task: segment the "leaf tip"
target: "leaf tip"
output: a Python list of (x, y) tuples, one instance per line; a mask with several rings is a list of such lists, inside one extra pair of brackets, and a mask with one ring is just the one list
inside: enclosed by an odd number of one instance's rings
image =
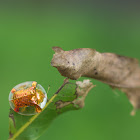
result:
[(53, 49), (55, 53), (59, 53), (64, 51), (61, 47), (55, 46), (53, 48), (52, 46), (52, 51)]

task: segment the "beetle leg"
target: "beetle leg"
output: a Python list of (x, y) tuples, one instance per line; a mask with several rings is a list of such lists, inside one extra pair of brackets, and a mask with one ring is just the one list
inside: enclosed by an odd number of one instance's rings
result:
[(36, 88), (37, 84), (38, 83), (34, 81), (33, 83), (32, 81), (32, 87)]
[(17, 92), (16, 91), (16, 89), (14, 87), (11, 91), (11, 93)]
[(26, 108), (27, 107), (23, 107), (21, 110), (21, 112), (24, 112)]
[(36, 108), (36, 112), (39, 113), (43, 110), (39, 107), (41, 106), (36, 105), (35, 108)]
[(38, 104), (37, 105), (36, 97), (34, 95), (31, 99), (31, 102), (33, 106), (35, 106), (37, 114), (38, 112), (39, 114), (42, 110)]
[(15, 107), (14, 110), (15, 112), (19, 112), (19, 108), (17, 107)]
[(36, 100), (36, 97), (34, 95), (31, 99), (31, 103), (36, 105), (37, 104)]

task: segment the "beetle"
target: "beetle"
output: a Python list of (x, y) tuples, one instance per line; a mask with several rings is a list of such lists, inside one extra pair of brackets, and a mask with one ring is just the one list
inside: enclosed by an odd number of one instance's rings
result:
[(31, 106), (35, 107), (36, 112), (39, 113), (42, 111), (42, 108), (38, 105), (44, 101), (42, 100), (46, 97), (45, 96), (42, 90), (40, 89), (35, 88), (37, 87), (37, 82), (33, 81), (31, 87), (26, 88), (22, 87), (20, 90), (16, 90), (14, 87), (11, 91), (11, 92), (13, 95), (13, 97), (11, 101), (12, 101), (15, 107), (14, 110), (15, 112), (19, 112), (20, 107), (21, 108), (25, 108), (24, 109), (29, 106)]

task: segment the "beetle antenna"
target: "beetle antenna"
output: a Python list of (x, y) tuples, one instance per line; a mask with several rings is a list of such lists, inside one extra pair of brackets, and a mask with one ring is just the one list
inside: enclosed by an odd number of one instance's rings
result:
[(47, 95), (50, 88), (50, 84), (48, 87), (47, 93)]

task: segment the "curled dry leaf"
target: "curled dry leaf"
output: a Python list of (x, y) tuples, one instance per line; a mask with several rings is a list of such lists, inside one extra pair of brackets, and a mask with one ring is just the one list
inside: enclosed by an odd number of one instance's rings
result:
[[(134, 108), (135, 109), (136, 109), (140, 108), (140, 68), (137, 59), (127, 57), (118, 55), (111, 53), (100, 53), (93, 49), (89, 48), (84, 48), (76, 49), (68, 51), (65, 51), (59, 47), (52, 47), (55, 52), (51, 63), (52, 65), (53, 66), (57, 68), (61, 75), (69, 78), (73, 80), (75, 80), (81, 77), (88, 77), (96, 79), (109, 85), (113, 88), (117, 88), (125, 92)], [(134, 111), (131, 113), (134, 114)]]

